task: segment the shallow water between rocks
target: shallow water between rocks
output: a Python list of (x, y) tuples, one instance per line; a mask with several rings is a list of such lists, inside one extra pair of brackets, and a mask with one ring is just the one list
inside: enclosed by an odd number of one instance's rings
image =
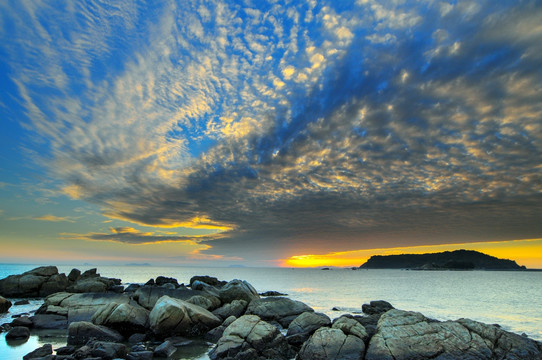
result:
[[(290, 298), (304, 302), (316, 310), (334, 318), (346, 313), (361, 313), (361, 305), (372, 300), (383, 299), (393, 304), (396, 308), (420, 312), (429, 317), (439, 320), (454, 320), (460, 318), (468, 318), (490, 324), (500, 324), (505, 330), (527, 335), (535, 340), (542, 340), (542, 272), (492, 271), (429, 271), (336, 269), (325, 271), (317, 269), (265, 268), (219, 268), (131, 266), (58, 266), (60, 272), (68, 273), (74, 267), (84, 270), (95, 267), (102, 276), (121, 278), (124, 284), (145, 282), (160, 275), (177, 278), (179, 282), (188, 283), (191, 277), (197, 275), (208, 275), (217, 277), (222, 280), (242, 279), (248, 281), (260, 292), (271, 290), (287, 293)], [(23, 355), (46, 343), (50, 343), (56, 348), (66, 345), (66, 333), (43, 333), (31, 335), (27, 342), (20, 344), (7, 344), (4, 333), (0, 334), (0, 359), (21, 359)], [(207, 359), (208, 344), (200, 341), (182, 348), (175, 354), (175, 359)], [(0, 315), (0, 323), (10, 322), (12, 315), (29, 312), (38, 308), (41, 302), (33, 299), (29, 305), (12, 306), (9, 313)], [(43, 264), (30, 265), (0, 265), (0, 279), (12, 274), (19, 274)]]

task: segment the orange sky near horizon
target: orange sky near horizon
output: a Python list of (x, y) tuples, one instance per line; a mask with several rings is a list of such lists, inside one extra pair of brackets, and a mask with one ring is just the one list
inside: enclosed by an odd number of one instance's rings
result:
[(504, 259), (508, 259), (516, 261), (519, 265), (523, 265), (531, 269), (542, 269), (542, 239), (524, 239), (522, 240), (517, 240), (493, 242), (484, 242), (420, 246), (357, 250), (322, 254), (313, 254), (295, 255), (283, 260), (280, 266), (285, 267), (321, 267), (325, 266), (344, 267), (350, 267), (359, 266), (366, 262), (371, 256), (376, 255), (417, 254), (448, 251), (452, 251), (460, 249), (473, 250)]

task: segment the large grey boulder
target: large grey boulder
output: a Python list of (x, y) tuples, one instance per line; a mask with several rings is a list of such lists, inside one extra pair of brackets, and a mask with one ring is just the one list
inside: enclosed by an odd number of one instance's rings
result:
[(72, 286), (68, 288), (68, 291), (76, 293), (103, 293), (107, 291), (108, 287), (106, 283), (102, 281), (98, 278), (89, 278), (87, 279), (82, 279), (78, 281)]
[(287, 327), (297, 316), (305, 312), (313, 312), (314, 310), (302, 302), (283, 297), (268, 297), (270, 298), (257, 299), (250, 302), (246, 312), (247, 315), (253, 314), (258, 316), (265, 321), (278, 321), (283, 327)]
[(238, 318), (244, 314), (246, 310), (248, 305), (247, 301), (243, 300), (234, 300), (230, 303), (228, 303), (223, 306), (212, 311), (215, 315), (224, 320), (231, 316)]
[(364, 326), (357, 321), (351, 318), (345, 316), (341, 316), (333, 321), (332, 328), (336, 329), (340, 329), (344, 333), (347, 335), (351, 335), (355, 336), (359, 338), (365, 342), (370, 338)]
[(28, 339), (30, 335), (30, 330), (26, 327), (20, 326), (16, 326), (9, 330), (5, 337), (8, 339), (12, 340), (19, 339)]
[(133, 305), (126, 303), (121, 304), (113, 302), (102, 306), (93, 314), (92, 322), (97, 325), (102, 325), (116, 330), (126, 336), (139, 332), (144, 332), (149, 326), (149, 311), (146, 309), (138, 305)]
[(11, 301), (8, 300), (1, 296), (0, 297), (0, 313), (4, 313), (7, 312), (12, 305)]
[(186, 301), (196, 305), (197, 305), (207, 310), (212, 311), (218, 308), (221, 304), (221, 300), (217, 297), (210, 295), (205, 296), (201, 295), (195, 295), (190, 298)]
[(287, 336), (290, 336), (298, 334), (303, 333), (310, 335), (318, 329), (322, 327), (327, 327), (331, 326), (331, 322), (330, 318), (326, 315), (321, 313), (309, 312), (305, 312), (295, 318), (289, 325), (287, 333)]
[(222, 321), (210, 312), (198, 306), (182, 300), (172, 298), (168, 296), (162, 296), (156, 303), (149, 316), (150, 326), (153, 331), (157, 336), (161, 337), (177, 335), (188, 336), (196, 336), (205, 334), (207, 331), (220, 325)]
[(521, 359), (542, 359), (542, 344), (528, 338), (507, 332), (495, 326), (479, 323), (469, 320), (439, 322), (428, 319), (419, 313), (393, 309), (382, 315), (377, 326), (377, 332), (370, 340), (366, 356), (366, 360), (447, 359), (463, 359), (467, 360), (500, 359), (504, 360)]
[(196, 290), (204, 292), (208, 294), (219, 298), (220, 296), (219, 289), (214, 286), (208, 284), (204, 282), (197, 280), (196, 280), (192, 283), (191, 288), (192, 290)]
[(334, 360), (338, 359), (345, 360), (362, 360), (365, 349), (365, 344), (361, 339), (355, 336), (344, 334), (341, 330), (323, 327), (317, 330), (302, 347), (296, 358), (298, 360)]
[(247, 282), (242, 280), (234, 279), (229, 282), (220, 289), (219, 294), (220, 299), (225, 303), (229, 303), (235, 300), (243, 300), (249, 303), (253, 300), (259, 299), (261, 297), (259, 295), (252, 285)]
[(49, 277), (37, 275), (31, 272), (29, 272), (19, 275), (11, 275), (6, 278), (0, 280), (0, 294), (7, 297), (39, 297), (40, 288), (48, 279)]
[(123, 341), (123, 336), (119, 332), (100, 325), (96, 325), (90, 322), (80, 321), (82, 322), (75, 322), (69, 325), (68, 332), (68, 339), (67, 343), (70, 345), (81, 345), (86, 344), (89, 340), (94, 339), (100, 341), (113, 342), (117, 343)]
[(52, 294), (59, 292), (65, 291), (70, 284), (68, 278), (65, 274), (54, 274), (47, 279), (41, 286), (39, 292), (39, 297), (45, 297)]
[(44, 303), (37, 312), (37, 314), (46, 314), (64, 316), (69, 323), (80, 321), (91, 321), (93, 314), (101, 307), (113, 303), (121, 304), (126, 303), (136, 305), (138, 304), (127, 295), (114, 293), (86, 293), (76, 294), (63, 292), (53, 294), (44, 299)]
[(152, 310), (157, 301), (162, 297), (166, 295), (172, 298), (180, 299), (185, 301), (196, 295), (201, 295), (205, 297), (206, 293), (185, 288), (181, 287), (177, 289), (168, 289), (164, 287), (154, 286), (143, 286), (136, 290), (133, 297), (140, 305), (147, 309)]
[(289, 359), (294, 355), (285, 338), (276, 327), (262, 320), (258, 316), (252, 315), (245, 315), (236, 320), (226, 328), (222, 336), (215, 347), (208, 353), (211, 360), (222, 359), (240, 360), (243, 359)]

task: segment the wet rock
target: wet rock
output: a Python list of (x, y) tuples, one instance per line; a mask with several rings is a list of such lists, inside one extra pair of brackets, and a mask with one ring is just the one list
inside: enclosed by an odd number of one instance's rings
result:
[(234, 279), (222, 287), (219, 292), (219, 296), (224, 303), (230, 303), (234, 300), (243, 300), (249, 303), (253, 300), (256, 300), (260, 298), (256, 290), (248, 282), (236, 279)]
[(91, 339), (95, 339), (100, 341), (115, 342), (120, 342), (123, 340), (123, 336), (116, 331), (103, 326), (93, 324), (90, 322), (86, 322), (83, 321), (79, 322), (75, 322), (71, 324), (68, 329), (68, 345), (78, 345), (85, 344)]
[(126, 357), (127, 360), (152, 360), (153, 358), (153, 352), (151, 351), (139, 351), (135, 352), (130, 352)]
[(382, 300), (378, 300), (376, 301), (371, 301), (370, 304), (363, 304), (362, 306), (362, 312), (369, 315), (382, 314), (394, 308), (390, 303)]
[(149, 316), (150, 326), (153, 331), (157, 336), (162, 337), (174, 335), (191, 336), (203, 335), (211, 329), (220, 325), (222, 321), (210, 312), (198, 306), (182, 300), (172, 298), (168, 296), (162, 296), (156, 303)]
[(29, 328), (33, 327), (33, 323), (29, 317), (27, 316), (20, 316), (22, 317), (15, 318), (11, 323), (12, 327), (21, 326)]
[(120, 358), (125, 358), (127, 353), (127, 349), (125, 345), (120, 343), (101, 341), (95, 341), (86, 345), (91, 348), (90, 355), (105, 360), (110, 360)]
[(156, 357), (168, 358), (175, 353), (177, 349), (173, 344), (171, 341), (167, 340), (155, 348), (153, 355)]
[(230, 303), (228, 303), (223, 306), (219, 308), (214, 310), (213, 313), (217, 316), (222, 319), (226, 319), (231, 316), (235, 316), (237, 318), (243, 315), (246, 310), (248, 305), (247, 301), (243, 300), (234, 300)]
[(33, 328), (38, 329), (66, 329), (68, 326), (68, 321), (66, 316), (51, 314), (38, 314), (29, 318), (32, 322)]
[(56, 274), (49, 277), (41, 286), (39, 292), (39, 297), (43, 297), (59, 292), (65, 291), (69, 284), (69, 281), (65, 274)]
[(259, 316), (262, 320), (269, 321), (278, 321), (283, 327), (287, 327), (297, 316), (305, 312), (313, 312), (314, 310), (302, 302), (283, 297), (268, 297), (270, 298), (258, 299), (251, 302), (246, 311), (246, 315), (253, 314)]
[(55, 349), (56, 354), (59, 355), (69, 355), (73, 354), (76, 350), (76, 347), (74, 346), (68, 345), (70, 346), (66, 346)]
[(362, 360), (365, 349), (365, 345), (362, 340), (355, 336), (349, 335), (345, 335), (340, 329), (324, 328), (318, 329), (302, 347), (296, 359), (299, 360), (330, 360), (334, 359), (349, 360)]
[(260, 358), (269, 359), (289, 359), (294, 355), (285, 338), (276, 327), (262, 320), (258, 316), (252, 315), (245, 315), (236, 320), (226, 328), (222, 337), (214, 348), (210, 351), (209, 356), (211, 360), (222, 359), (256, 359)]
[(295, 318), (289, 325), (287, 333), (287, 337), (294, 335), (302, 333), (307, 333), (305, 334), (310, 335), (320, 328), (326, 326), (328, 327), (331, 326), (331, 322), (330, 318), (326, 315), (321, 313), (309, 312), (305, 312)]
[(0, 313), (6, 313), (12, 305), (11, 301), (8, 300), (1, 296), (0, 297)]
[(30, 330), (26, 327), (20, 326), (16, 326), (9, 330), (5, 337), (10, 340), (15, 340), (28, 339), (30, 335)]
[(17, 306), (24, 305), (28, 305), (30, 302), (29, 301), (25, 299), (26, 300), (20, 300), (15, 302), (13, 305)]
[(149, 311), (146, 309), (138, 305), (133, 305), (126, 303), (119, 304), (117, 303), (110, 303), (99, 307), (94, 314), (91, 321), (97, 325), (102, 325), (116, 330), (125, 335), (129, 335), (138, 332), (144, 332), (149, 326)]
[(49, 355), (52, 355), (53, 351), (52, 346), (51, 344), (44, 344), (42, 347), (38, 348), (22, 357), (24, 358), (22, 359), (25, 360), (36, 359), (45, 357)]

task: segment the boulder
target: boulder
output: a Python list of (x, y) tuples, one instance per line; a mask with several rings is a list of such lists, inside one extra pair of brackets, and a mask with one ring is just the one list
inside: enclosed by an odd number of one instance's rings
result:
[(197, 305), (207, 310), (212, 311), (217, 308), (221, 305), (221, 302), (219, 298), (210, 295), (206, 296), (199, 295), (195, 295), (186, 301), (196, 305)]
[(66, 316), (59, 315), (53, 314), (38, 314), (31, 317), (30, 318), (33, 328), (38, 329), (66, 329), (68, 326), (68, 321)]
[(328, 328), (324, 327), (317, 330), (302, 347), (296, 358), (298, 360), (332, 360), (336, 359), (347, 360), (359, 360), (363, 359), (365, 348), (364, 342), (356, 336), (346, 335), (339, 329)]
[(197, 281), (216, 287), (221, 287), (226, 284), (226, 283), (227, 282), (218, 280), (216, 277), (206, 276), (195, 276), (190, 279), (190, 287), (194, 288), (193, 287), (194, 282)]
[(287, 333), (287, 336), (290, 336), (298, 334), (303, 333), (310, 335), (318, 329), (322, 327), (328, 327), (332, 324), (330, 318), (326, 315), (321, 313), (309, 312), (305, 312), (295, 318), (289, 325)]
[(285, 338), (276, 327), (262, 320), (258, 316), (252, 315), (245, 315), (236, 320), (226, 328), (223, 335), (220, 339), (215, 347), (209, 353), (210, 360), (223, 359), (256, 359), (260, 358), (269, 359), (290, 359), (294, 355)]
[(152, 310), (157, 301), (163, 296), (166, 295), (172, 298), (180, 299), (185, 301), (196, 295), (205, 295), (205, 293), (198, 291), (196, 291), (182, 287), (174, 290), (161, 287), (149, 286), (143, 286), (135, 291), (133, 295), (133, 299), (137, 301), (140, 305), (147, 309)]
[(214, 310), (213, 313), (218, 317), (224, 320), (231, 316), (238, 318), (244, 314), (246, 310), (248, 305), (247, 301), (243, 300), (234, 300), (230, 303), (228, 303), (221, 307)]
[(31, 270), (24, 273), (23, 275), (28, 274), (39, 276), (48, 277), (59, 274), (58, 269), (56, 266), (43, 266)]
[(90, 347), (90, 356), (99, 358), (105, 360), (110, 360), (114, 359), (125, 358), (127, 354), (127, 349), (125, 345), (120, 343), (111, 342), (103, 341), (93, 341), (86, 345)]
[(129, 353), (126, 357), (127, 360), (152, 360), (153, 358), (153, 353), (154, 352), (145, 350), (146, 351), (134, 351)]
[(33, 327), (33, 323), (31, 319), (27, 316), (20, 316), (22, 317), (15, 318), (11, 323), (12, 326), (14, 327), (19, 326), (23, 326), (29, 328)]
[(382, 300), (377, 300), (375, 301), (371, 301), (370, 304), (363, 304), (362, 306), (362, 312), (369, 315), (382, 314), (394, 308), (390, 303)]
[(149, 311), (146, 309), (138, 305), (133, 305), (126, 303), (121, 304), (112, 302), (101, 306), (93, 315), (91, 321), (97, 325), (102, 325), (116, 330), (126, 336), (139, 332), (145, 332), (149, 325)]
[(192, 290), (197, 290), (216, 297), (220, 297), (219, 291), (220, 290), (215, 287), (206, 283), (205, 283), (198, 280), (194, 281), (191, 287)]
[(356, 336), (365, 342), (370, 338), (364, 326), (357, 321), (351, 318), (344, 316), (334, 320), (333, 323), (332, 328), (336, 329), (340, 329), (344, 334)]
[(30, 337), (30, 332), (28, 328), (26, 327), (20, 326), (16, 326), (9, 330), (5, 337), (10, 340), (26, 339)]
[(98, 278), (88, 278), (84, 279), (82, 276), (81, 280), (77, 281), (74, 285), (67, 289), (71, 292), (80, 293), (103, 293), (107, 291), (108, 287), (105, 283)]
[(71, 270), (68, 276), (68, 281), (72, 283), (77, 281), (80, 277), (81, 275), (81, 271), (78, 269), (75, 268)]
[(377, 326), (377, 332), (370, 340), (366, 356), (367, 360), (434, 359), (470, 359), (474, 360), (491, 359), (542, 359), (542, 344), (531, 339), (507, 332), (493, 325), (488, 325), (465, 319), (453, 321), (438, 322), (427, 318), (419, 313), (392, 309), (381, 316)]
[(69, 285), (69, 281), (65, 274), (56, 274), (49, 277), (46, 282), (43, 283), (39, 291), (39, 297), (45, 297), (52, 294), (59, 292), (65, 291)]
[(168, 296), (162, 296), (156, 303), (149, 316), (150, 326), (153, 331), (157, 336), (162, 337), (175, 335), (188, 336), (193, 336), (202, 335), (211, 329), (220, 325), (222, 321), (210, 312), (198, 306), (182, 300), (172, 298)]
[(4, 279), (0, 280), (0, 294), (4, 296), (11, 297), (38, 297), (40, 288), (41, 288), (42, 284), (46, 282), (48, 278), (44, 276), (40, 276), (28, 273), (20, 275), (11, 275)]
[(161, 286), (165, 284), (172, 284), (176, 287), (174, 288), (179, 287), (179, 283), (178, 283), (177, 279), (163, 276), (158, 276), (155, 280), (155, 284), (159, 286)]
[(153, 354), (155, 357), (168, 358), (174, 354), (177, 350), (177, 349), (173, 344), (171, 341), (167, 340), (155, 348)]
[(1, 296), (0, 297), (0, 313), (6, 313), (12, 305), (11, 301), (8, 300)]
[(246, 311), (247, 315), (251, 314), (259, 316), (262, 320), (269, 321), (278, 321), (283, 327), (287, 327), (297, 316), (305, 312), (313, 312), (314, 310), (302, 302), (283, 297), (267, 297), (269, 298), (257, 299), (250, 302)]
[(23, 360), (27, 360), (41, 358), (45, 357), (49, 355), (52, 355), (53, 353), (52, 345), (50, 344), (44, 344), (42, 347), (38, 348), (31, 352), (23, 356)]
[(68, 330), (68, 345), (80, 345), (85, 344), (91, 339), (95, 339), (99, 341), (116, 342), (120, 342), (123, 340), (123, 336), (118, 332), (112, 329), (102, 326), (94, 324), (90, 322), (80, 321), (82, 322), (75, 322), (70, 324)]
[(273, 296), (285, 296), (288, 294), (277, 292), (279, 291), (268, 291), (261, 293), (258, 295), (266, 297)]
[(234, 279), (223, 286), (219, 291), (219, 295), (221, 299), (224, 303), (229, 303), (235, 300), (244, 300), (249, 303), (253, 300), (259, 299), (260, 298), (256, 290), (248, 282), (236, 279)]
[(127, 294), (105, 293), (83, 293), (79, 294), (65, 293), (56, 293), (46, 298), (42, 307), (37, 312), (37, 314), (51, 314), (65, 316), (69, 323), (79, 321), (91, 321), (92, 317), (97, 310), (104, 305), (115, 303), (120, 304), (125, 303), (133, 305), (138, 305)]
[(232, 316), (230, 316), (219, 326), (211, 330), (205, 334), (204, 339), (205, 340), (213, 343), (217, 343), (222, 336), (226, 328), (237, 319), (236, 317)]
[(93, 278), (101, 276), (97, 273), (97, 269), (96, 268), (92, 268), (92, 269), (87, 270), (81, 274), (80, 279), (84, 280), (85, 279)]

